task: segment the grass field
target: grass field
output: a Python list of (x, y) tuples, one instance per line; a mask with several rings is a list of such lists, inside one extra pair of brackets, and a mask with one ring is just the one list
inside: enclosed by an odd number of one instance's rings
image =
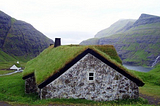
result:
[(16, 65), (19, 67), (20, 67), (24, 68), (26, 64), (26, 62), (21, 62), (20, 60), (20, 64), (17, 64), (17, 61), (12, 61), (14, 62), (0, 62), (0, 70), (3, 69), (8, 69), (13, 65), (15, 64)]
[(14, 72), (14, 70), (0, 70), (0, 75), (6, 74), (9, 73)]
[(159, 97), (160, 99), (160, 65), (157, 66), (152, 70), (148, 72), (147, 73), (143, 72), (134, 71), (134, 73), (141, 77), (141, 78), (145, 83), (146, 84), (142, 87), (140, 87), (140, 92), (144, 94), (146, 94), (150, 96)]
[[(128, 105), (132, 106), (139, 105), (145, 105), (145, 106), (149, 105), (146, 99), (140, 98), (137, 100), (120, 100), (105, 102), (97, 102), (88, 100), (80, 99), (54, 99), (40, 100), (37, 94), (25, 94), (25, 82), (26, 81), (22, 80), (22, 73), (18, 73), (8, 76), (1, 76), (0, 79), (0, 101), (5, 101), (11, 104), (15, 105), (19, 104), (36, 105), (44, 105), (55, 104), (60, 105), (58, 104), (65, 105), (77, 105), (82, 106), (87, 105), (104, 106), (119, 105), (123, 105), (127, 106)], [(141, 87), (140, 88), (140, 93), (141, 93), (156, 97), (160, 97), (160, 83), (158, 82), (160, 79), (160, 65), (151, 71), (147, 73), (141, 72), (135, 72), (134, 70), (135, 74), (136, 74), (146, 83), (145, 86)]]

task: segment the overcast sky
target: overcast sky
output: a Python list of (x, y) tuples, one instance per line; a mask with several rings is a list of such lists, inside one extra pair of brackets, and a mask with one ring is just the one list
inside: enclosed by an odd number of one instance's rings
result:
[(61, 37), (63, 46), (65, 44), (78, 44), (83, 40), (94, 37), (95, 34), (99, 31), (108, 27), (112, 24), (120, 19), (138, 19), (142, 12), (143, 13), (160, 16), (160, 0), (0, 0), (0, 10), (13, 17), (19, 20), (22, 20), (33, 25), (34, 27), (44, 34), (50, 38), (54, 40), (55, 37)]

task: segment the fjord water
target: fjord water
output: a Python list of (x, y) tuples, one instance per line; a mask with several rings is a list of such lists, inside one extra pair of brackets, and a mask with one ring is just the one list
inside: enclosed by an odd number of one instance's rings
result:
[(148, 72), (154, 68), (148, 68), (140, 66), (133, 66), (125, 64), (122, 65), (128, 69), (142, 72)]

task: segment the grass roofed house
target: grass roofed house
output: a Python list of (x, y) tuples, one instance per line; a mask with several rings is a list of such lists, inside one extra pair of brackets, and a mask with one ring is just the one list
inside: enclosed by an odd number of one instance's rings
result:
[(124, 99), (128, 98), (131, 99), (135, 99), (139, 97), (139, 93), (138, 86), (143, 86), (144, 84), (140, 79), (135, 76), (122, 66), (122, 62), (117, 53), (113, 45), (99, 45), (89, 46), (71, 45), (67, 45), (55, 47), (52, 45), (43, 51), (40, 55), (28, 62), (24, 71), (23, 72), (23, 79), (25, 79), (25, 89), (26, 93), (38, 92), (41, 99), (46, 98), (44, 99), (51, 98), (81, 98), (90, 100), (101, 101), (105, 101), (119, 99)]

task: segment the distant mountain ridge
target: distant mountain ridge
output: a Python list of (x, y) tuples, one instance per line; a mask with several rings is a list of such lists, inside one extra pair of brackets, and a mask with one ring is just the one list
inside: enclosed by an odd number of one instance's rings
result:
[[(160, 17), (158, 16), (151, 15), (145, 14), (141, 14), (141, 16), (133, 23), (129, 25), (125, 24), (121, 25), (125, 27), (121, 28), (120, 27), (121, 31), (115, 32), (112, 35), (108, 36), (108, 34), (104, 35), (101, 38), (99, 34), (99, 38), (92, 38), (81, 42), (80, 44), (83, 45), (88, 45), (92, 44), (97, 45), (103, 45), (107, 44), (114, 45), (114, 46), (116, 49), (124, 64), (137, 65), (143, 65), (152, 66), (153, 63), (158, 56), (160, 56), (160, 48), (159, 50), (160, 44)], [(105, 29), (108, 30), (109, 28)], [(104, 31), (105, 33), (105, 30), (101, 30)]]
[(122, 19), (124, 20), (120, 20), (111, 25), (110, 27), (100, 31), (95, 35), (95, 38), (107, 37), (108, 36), (118, 33), (122, 32), (126, 30), (128, 30), (126, 29), (133, 25), (136, 20), (130, 19)]
[(0, 12), (0, 49), (6, 53), (14, 57), (17, 57), (22, 59), (23, 60), (28, 60), (36, 56), (43, 50), (48, 47), (51, 43), (53, 44), (54, 42), (50, 39), (48, 38), (43, 34), (37, 30), (30, 24), (27, 23), (23, 21), (17, 20), (8, 15), (1, 11)]
[(141, 14), (141, 15), (137, 21), (133, 24), (134, 27), (147, 24), (158, 23), (160, 22), (160, 17), (158, 16), (151, 15), (145, 14)]

